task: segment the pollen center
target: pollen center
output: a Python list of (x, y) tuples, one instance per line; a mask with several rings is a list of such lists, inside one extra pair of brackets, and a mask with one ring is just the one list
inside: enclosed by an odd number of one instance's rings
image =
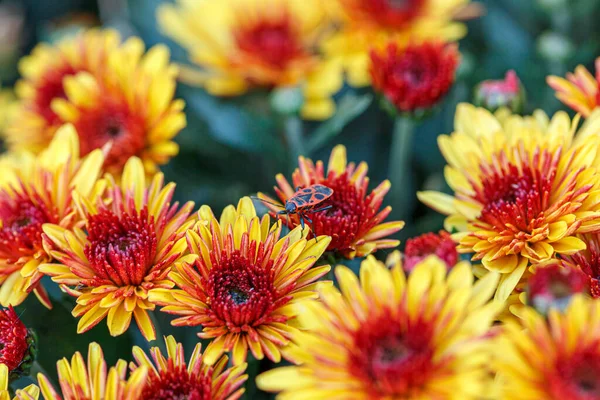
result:
[(367, 389), (374, 397), (397, 396), (407, 395), (427, 381), (429, 375), (434, 367), (432, 359), (433, 355), (429, 341), (430, 336), (428, 327), (424, 324), (417, 324), (413, 327), (402, 327), (402, 324), (397, 323), (391, 315), (384, 314), (362, 325), (361, 330), (356, 332), (349, 360), (350, 364), (349, 368), (356, 377), (362, 380)]
[(49, 209), (39, 198), (34, 203), (30, 198), (23, 196), (18, 196), (14, 198), (3, 190), (0, 194), (0, 221), (2, 221), (2, 227), (0, 230), (0, 257), (15, 260), (22, 256), (31, 255), (42, 247), (42, 225), (45, 223), (52, 223), (57, 221), (58, 217), (55, 210)]
[(282, 69), (295, 60), (306, 55), (303, 49), (303, 46), (299, 39), (298, 33), (292, 23), (291, 17), (284, 13), (281, 17), (256, 21), (248, 24), (243, 24), (235, 33), (235, 38), (238, 48), (248, 56), (255, 60), (273, 68)]
[[(181, 365), (175, 366), (171, 359), (167, 368), (160, 371), (159, 375), (152, 374), (149, 382), (145, 387), (141, 398), (148, 400), (160, 400), (164, 399), (181, 400), (212, 400), (212, 380), (209, 374), (200, 374), (196, 372), (188, 372), (185, 365)], [(209, 367), (208, 372), (212, 370)]]
[(156, 253), (157, 240), (154, 222), (149, 216), (145, 207), (139, 214), (131, 215), (123, 213), (120, 217), (105, 209), (96, 215), (90, 216), (87, 228), (89, 244), (84, 249), (85, 255), (90, 260), (90, 265), (97, 274), (95, 278), (100, 286), (102, 280), (109, 280), (116, 285), (120, 286), (135, 285), (140, 285), (148, 271), (152, 267)]
[(229, 325), (233, 330), (258, 323), (270, 313), (274, 306), (273, 302), (276, 296), (271, 269), (272, 261), (268, 262), (266, 268), (258, 265), (241, 255), (239, 251), (234, 251), (230, 256), (223, 252), (221, 263), (211, 269), (207, 287), (211, 302), (211, 309), (215, 317)]

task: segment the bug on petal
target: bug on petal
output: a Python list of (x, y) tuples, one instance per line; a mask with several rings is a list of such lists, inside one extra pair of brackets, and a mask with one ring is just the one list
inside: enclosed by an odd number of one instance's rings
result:
[(333, 195), (333, 190), (326, 186), (319, 184), (315, 184), (304, 188), (300, 186), (296, 188), (295, 194), (285, 202), (285, 206), (281, 206), (277, 204), (271, 203), (263, 199), (258, 199), (264, 202), (280, 207), (284, 209), (276, 213), (279, 215), (298, 215), (303, 230), (306, 221), (312, 224), (312, 220), (306, 215), (308, 214), (325, 211), (333, 207), (329, 205), (321, 207), (322, 203), (328, 199)]

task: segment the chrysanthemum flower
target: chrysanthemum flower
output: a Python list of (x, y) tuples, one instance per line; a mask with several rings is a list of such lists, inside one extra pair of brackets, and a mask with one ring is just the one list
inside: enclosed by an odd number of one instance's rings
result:
[(219, 96), (238, 96), (253, 88), (267, 88), (294, 86), (303, 86), (305, 101), (302, 113), (305, 118), (324, 119), (333, 114), (336, 105), (330, 97), (342, 87), (342, 76), (336, 64), (323, 61), (316, 51), (327, 28), (323, 0), (251, 0), (191, 1), (178, 0), (175, 5), (163, 5), (158, 12), (158, 19), (164, 32), (188, 50), (190, 61), (203, 68), (203, 72), (198, 72), (187, 69), (182, 71), (182, 80), (203, 85), (210, 93)]
[(449, 0), (445, 1), (425, 0), (332, 0), (326, 5), (332, 8), (332, 12), (341, 22), (342, 28), (324, 43), (326, 56), (342, 64), (345, 69), (350, 84), (354, 86), (364, 86), (370, 84), (369, 65), (369, 50), (374, 47), (381, 47), (391, 39), (403, 46), (411, 42), (420, 42), (433, 39), (449, 42), (458, 40), (466, 34), (466, 26), (453, 20), (466, 17), (472, 12), (467, 10), (470, 0)]
[(104, 156), (99, 149), (81, 159), (79, 155), (79, 145), (76, 134), (72, 126), (65, 126), (59, 130), (48, 148), (37, 156), (27, 153), (22, 154), (16, 166), (8, 162), (1, 164), (2, 185), (0, 183), (0, 304), (4, 306), (21, 304), (32, 290), (45, 306), (50, 308), (51, 304), (47, 294), (40, 282), (43, 275), (38, 271), (39, 264), (51, 261), (52, 256), (43, 248), (42, 237), (42, 224), (52, 223), (64, 229), (68, 229), (79, 223), (71, 191), (76, 190), (84, 197), (94, 197), (94, 185), (100, 174)]
[(499, 375), (502, 391), (501, 399), (520, 400), (544, 399), (551, 400), (590, 400), (600, 398), (600, 382), (597, 378), (600, 374), (600, 302), (576, 295), (564, 313), (555, 309), (551, 310), (547, 319), (532, 309), (526, 309), (520, 324), (512, 323), (505, 325), (495, 344), (495, 359), (492, 365)]
[(203, 363), (202, 346), (199, 342), (195, 347), (188, 365), (186, 362), (183, 345), (176, 342), (172, 335), (165, 338), (167, 353), (165, 358), (157, 346), (150, 349), (152, 359), (146, 355), (142, 349), (136, 346), (133, 350), (135, 362), (130, 364), (130, 368), (134, 371), (141, 367), (146, 367), (149, 371), (147, 380), (142, 392), (141, 399), (148, 400), (179, 399), (202, 400), (235, 400), (240, 398), (244, 392), (243, 385), (248, 376), (244, 375), (246, 364), (227, 368), (228, 356), (223, 356), (213, 367)]
[(44, 264), (39, 268), (42, 272), (53, 277), (53, 281), (59, 283), (64, 291), (77, 298), (77, 304), (72, 312), (75, 317), (81, 317), (78, 326), (78, 333), (86, 332), (106, 317), (111, 335), (116, 336), (122, 334), (129, 327), (132, 315), (144, 337), (149, 340), (155, 339), (155, 330), (147, 312), (156, 308), (148, 299), (148, 292), (156, 288), (171, 288), (174, 284), (166, 278), (173, 265), (185, 251), (185, 230), (194, 223), (189, 218), (194, 203), (189, 202), (179, 209), (178, 203), (171, 204), (175, 183), (164, 185), (162, 173), (155, 174), (148, 188), (141, 159), (133, 157), (125, 165), (121, 183), (117, 185), (111, 175), (107, 177), (108, 187), (104, 196), (95, 202), (88, 201), (80, 196), (75, 196), (76, 203), (85, 221), (85, 226), (70, 230), (54, 224), (44, 224), (44, 245), (50, 253), (60, 264)]
[(438, 234), (432, 233), (427, 233), (414, 238), (408, 239), (406, 242), (404, 254), (403, 267), (406, 272), (411, 272), (414, 267), (430, 255), (434, 255), (444, 262), (449, 269), (455, 266), (459, 260), (459, 256), (456, 248), (456, 244), (453, 240), (448, 232), (442, 230)]
[[(11, 397), (9, 391), (9, 368), (4, 364), (0, 363), (0, 400), (11, 400)], [(32, 384), (23, 389), (17, 390), (16, 395), (13, 400), (37, 400), (40, 392), (38, 387), (36, 385)]]
[(528, 280), (527, 297), (527, 303), (541, 313), (546, 314), (551, 307), (559, 309), (564, 309), (574, 294), (581, 293), (587, 293), (589, 289), (588, 283), (589, 279), (581, 270), (567, 266), (562, 266), (558, 260), (552, 260), (553, 262), (535, 269), (535, 271)]
[(199, 221), (187, 234), (188, 247), (191, 254), (196, 256), (194, 262), (182, 262), (168, 277), (177, 284), (179, 289), (155, 290), (150, 293), (150, 301), (163, 306), (161, 311), (181, 316), (172, 322), (175, 326), (202, 326), (203, 330), (198, 335), (204, 339), (214, 339), (206, 348), (203, 359), (209, 365), (214, 365), (224, 352), (232, 352), (233, 363), (238, 366), (246, 360), (248, 347), (256, 359), (262, 359), (265, 355), (274, 362), (279, 362), (290, 337), (296, 330), (295, 313), (291, 307), (295, 302), (308, 297), (317, 297), (315, 291), (316, 281), (330, 270), (329, 265), (313, 267), (328, 246), (330, 238), (323, 236), (310, 240), (306, 238), (307, 230), (303, 231), (298, 227), (285, 236), (281, 237), (281, 222), (271, 226), (269, 216), (258, 219), (251, 199), (245, 197), (240, 200), (237, 207), (228, 206), (217, 221), (210, 207), (204, 206), (198, 211)]
[(57, 128), (67, 122), (72, 123), (79, 134), (81, 151), (84, 155), (112, 140), (113, 144), (106, 158), (106, 169), (115, 174), (119, 174), (129, 157), (138, 156), (143, 160), (147, 173), (155, 173), (157, 164), (163, 164), (179, 151), (172, 139), (185, 125), (185, 117), (182, 111), (184, 104), (182, 100), (173, 100), (175, 87), (176, 67), (169, 64), (169, 50), (163, 45), (155, 46), (144, 55), (144, 43), (138, 38), (130, 38), (122, 43), (117, 32), (110, 30), (92, 30), (64, 40), (55, 46), (42, 44), (35, 48), (31, 55), (22, 60), (20, 67), (23, 78), (16, 87), (22, 106), (7, 132), (7, 140), (12, 149), (26, 149), (36, 152), (41, 150), (48, 144)]
[(585, 249), (571, 255), (562, 255), (559, 260), (554, 261), (561, 264), (564, 268), (572, 268), (580, 270), (588, 277), (589, 294), (595, 298), (600, 298), (600, 234), (586, 234), (578, 236), (585, 244)]
[[(291, 185), (281, 173), (275, 177), (279, 186), (274, 189), (283, 205), (295, 192), (297, 187), (307, 187), (314, 184), (321, 184), (333, 189), (333, 195), (327, 200), (321, 203), (322, 207), (333, 206), (328, 210), (309, 214), (315, 235), (326, 235), (332, 238), (327, 250), (336, 252), (347, 258), (362, 257), (380, 249), (395, 247), (401, 242), (384, 238), (402, 229), (404, 225), (403, 221), (383, 222), (391, 211), (390, 205), (380, 210), (384, 197), (390, 188), (390, 183), (386, 179), (368, 195), (369, 179), (366, 175), (368, 170), (366, 163), (362, 162), (357, 166), (353, 163), (347, 163), (345, 146), (339, 145), (332, 150), (326, 176), (322, 160), (315, 165), (312, 160), (299, 156), (299, 168), (294, 171)], [(297, 215), (280, 215), (280, 219), (292, 228), (301, 225)], [(270, 203), (277, 204), (275, 200), (259, 192), (258, 197)], [(272, 204), (265, 204), (274, 214), (283, 208)]]
[(299, 304), (299, 321), (306, 331), (298, 331), (292, 339), (296, 345), (289, 350), (300, 365), (278, 368), (260, 375), (256, 381), (260, 389), (282, 393), (281, 398), (290, 399), (438, 399), (449, 398), (472, 399), (483, 398), (487, 377), (486, 365), (490, 360), (489, 343), (485, 336), (498, 310), (498, 305), (488, 301), (493, 294), (498, 275), (490, 274), (473, 285), (474, 279), (468, 263), (459, 264), (446, 275), (446, 265), (435, 257), (429, 257), (419, 264), (407, 279), (399, 263), (389, 269), (370, 255), (361, 265), (360, 280), (346, 267), (336, 267), (336, 273), (342, 293), (333, 287), (320, 287), (319, 292), (321, 302), (310, 301)]
[(23, 375), (29, 374), (30, 368), (35, 359), (37, 352), (35, 335), (25, 326), (12, 307), (0, 311), (0, 364), (6, 365), (9, 369), (10, 378), (17, 378)]
[(101, 347), (96, 343), (90, 343), (88, 351), (87, 364), (80, 353), (76, 352), (70, 361), (65, 358), (57, 362), (57, 369), (60, 388), (60, 393), (55, 389), (45, 375), (38, 373), (38, 381), (44, 400), (85, 400), (92, 399), (115, 400), (134, 400), (141, 399), (141, 395), (149, 370), (145, 367), (139, 368), (127, 378), (127, 361), (119, 360), (116, 365), (108, 368)]
[(480, 260), (486, 269), (503, 274), (496, 297), (504, 301), (509, 296), (525, 272), (528, 264), (545, 261), (559, 254), (573, 254), (585, 248), (585, 243), (575, 234), (600, 230), (599, 178), (593, 166), (599, 144), (597, 132), (600, 118), (590, 118), (581, 129), (575, 141), (573, 137), (577, 128), (577, 119), (572, 123), (566, 113), (559, 112), (550, 120), (541, 110), (532, 117), (505, 116), (501, 122), (486, 110), (464, 104), (459, 106), (455, 123), (456, 131), (451, 136), (441, 135), (438, 140), (440, 148), (449, 165), (445, 169), (446, 180), (456, 195), (451, 196), (436, 192), (419, 192), (419, 198), (432, 208), (449, 216), (446, 221), (446, 231), (460, 231), (453, 237), (460, 242), (458, 250), (463, 253), (474, 253), (473, 260)]
[(584, 66), (580, 65), (576, 68), (574, 73), (567, 73), (567, 79), (556, 76), (549, 76), (547, 79), (548, 84), (556, 91), (556, 97), (567, 106), (586, 117), (600, 104), (600, 57), (595, 61), (596, 73), (595, 78)]
[(429, 109), (434, 106), (447, 94), (455, 80), (455, 72), (459, 62), (460, 55), (455, 44), (446, 44), (442, 42), (426, 42), (419, 44), (411, 44), (404, 48), (400, 48), (397, 43), (391, 42), (380, 52), (375, 50), (371, 51), (371, 65), (370, 70), (373, 88), (384, 96), (399, 112), (413, 112), (417, 110)]

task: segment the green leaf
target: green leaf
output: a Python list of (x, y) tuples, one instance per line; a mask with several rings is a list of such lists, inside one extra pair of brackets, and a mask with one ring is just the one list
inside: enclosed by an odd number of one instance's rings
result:
[(369, 106), (373, 100), (373, 96), (369, 94), (361, 95), (357, 95), (351, 93), (344, 96), (339, 103), (337, 112), (333, 117), (323, 123), (311, 134), (306, 147), (309, 154), (320, 149), (330, 141), (342, 132), (343, 128), (364, 112)]

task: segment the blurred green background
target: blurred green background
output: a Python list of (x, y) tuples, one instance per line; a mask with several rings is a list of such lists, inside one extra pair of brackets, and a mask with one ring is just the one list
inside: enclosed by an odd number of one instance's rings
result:
[[(422, 189), (448, 190), (443, 179), (444, 161), (437, 148), (436, 136), (452, 131), (456, 103), (472, 100), (474, 86), (483, 79), (502, 79), (507, 70), (514, 68), (526, 88), (528, 101), (526, 112), (539, 108), (551, 113), (563, 108), (544, 81), (549, 74), (562, 76), (580, 63), (592, 69), (595, 57), (600, 54), (600, 0), (481, 0), (486, 12), (481, 18), (468, 22), (469, 35), (459, 43), (463, 58), (456, 84), (434, 116), (417, 127), (410, 162), (410, 180), (402, 189), (405, 200), (402, 205), (394, 204), (393, 217), (405, 219), (408, 224), (399, 236), (404, 240), (419, 233), (441, 229), (443, 217), (417, 203), (415, 192)], [(180, 85), (177, 96), (186, 99), (188, 126), (177, 138), (182, 150), (164, 169), (168, 180), (177, 182), (177, 199), (211, 205), (218, 213), (227, 204), (235, 203), (242, 196), (260, 191), (271, 192), (275, 174), (281, 171), (289, 176), (292, 166), (288, 158), (297, 150), (285, 145), (283, 134), (274, 121), (267, 94), (256, 93), (232, 100), (214, 98), (199, 89)], [(18, 77), (16, 64), (21, 56), (28, 53), (40, 41), (52, 42), (84, 26), (101, 25), (117, 28), (124, 36), (135, 35), (142, 37), (148, 46), (161, 42), (170, 45), (174, 61), (186, 63), (184, 51), (159, 33), (155, 19), (155, 10), (161, 0), (0, 0), (0, 81), (4, 88), (11, 86)], [(333, 146), (340, 143), (347, 146), (349, 161), (367, 161), (373, 187), (388, 176), (392, 121), (379, 105), (369, 89), (356, 90), (346, 87), (337, 96), (340, 103), (338, 115), (323, 123), (305, 123), (304, 130), (307, 157), (326, 160)], [(20, 308), (26, 321), (38, 329), (42, 349), (41, 365), (52, 374), (54, 361), (79, 349), (85, 351), (88, 341), (96, 340), (102, 343), (109, 361), (129, 355), (132, 343), (148, 346), (136, 331), (113, 340), (109, 337), (104, 323), (85, 335), (73, 335), (77, 321), (68, 315), (72, 302), (57, 291), (52, 294), (58, 305), (49, 313), (32, 298)], [(191, 351), (197, 340), (192, 330), (170, 328), (167, 315), (157, 314), (164, 332), (174, 333)], [(251, 387), (249, 397), (258, 398)], [(64, 340), (66, 331), (71, 339)]]

